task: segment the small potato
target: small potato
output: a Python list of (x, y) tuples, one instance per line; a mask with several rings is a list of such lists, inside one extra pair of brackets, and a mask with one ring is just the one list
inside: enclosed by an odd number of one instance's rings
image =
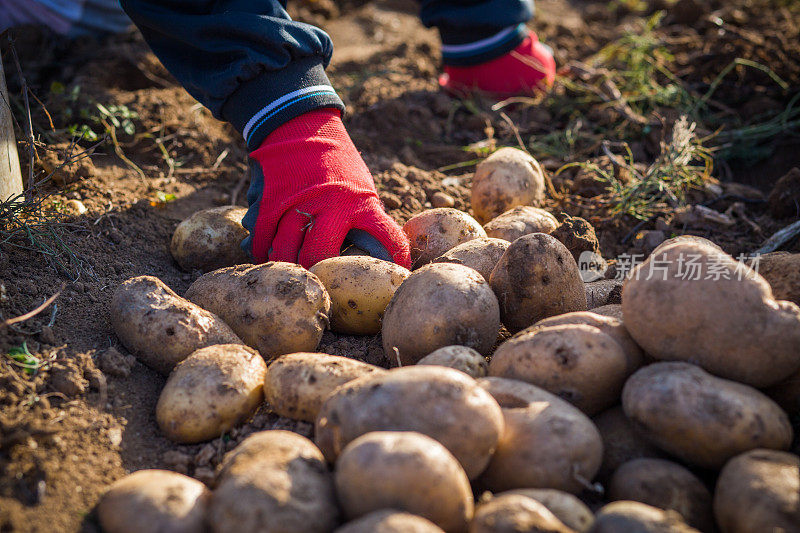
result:
[(525, 381), (542, 388), (569, 402), (588, 415), (593, 415), (617, 403), (625, 380), (629, 374), (629, 364), (620, 344), (596, 327), (579, 324), (571, 324), (539, 328), (535, 327), (511, 338), (499, 346), (492, 357), (489, 367), (489, 376)]
[(391, 362), (398, 360), (404, 365), (413, 365), (424, 356), (441, 347), (453, 345), (460, 345), (472, 348), (484, 355), (488, 354), (495, 342), (500, 326), (500, 313), (497, 300), (489, 285), (477, 271), (461, 265), (443, 263), (428, 265), (413, 273), (398, 289), (385, 311), (382, 328), (383, 349)]
[(506, 429), (488, 466), (479, 479), (489, 490), (498, 491), (522, 488), (552, 488), (576, 494), (585, 488), (585, 484), (594, 478), (602, 459), (602, 443), (598, 431), (589, 419), (576, 408), (549, 392), (524, 382), (493, 377), (478, 380), (479, 385), (488, 391), (501, 406)]
[(597, 477), (603, 482), (607, 481), (616, 469), (624, 463), (640, 458), (655, 458), (662, 457), (663, 453), (648, 441), (644, 437), (631, 421), (626, 417), (621, 406), (616, 406), (597, 415), (593, 420), (602, 438), (603, 444), (603, 461)]
[(476, 379), (487, 376), (488, 364), (485, 358), (479, 353), (472, 349), (465, 346), (447, 346), (438, 349), (429, 354), (418, 361), (417, 365), (433, 365), (453, 368), (461, 371)]
[(347, 444), (363, 434), (374, 431), (416, 431), (439, 441), (458, 459), (471, 480), (483, 471), (496, 447), (503, 429), (503, 415), (496, 401), (471, 378), (462, 372), (450, 368), (427, 366), (410, 366), (361, 377), (338, 388), (323, 405), (315, 425), (315, 441), (329, 461), (333, 461)]
[(332, 531), (340, 521), (332, 477), (320, 451), (306, 437), (287, 431), (271, 430), (251, 434), (224, 458), (209, 508), (208, 521), (214, 533), (319, 533)]
[(620, 466), (614, 473), (608, 485), (607, 495), (610, 500), (627, 500), (641, 502), (665, 510), (672, 510), (678, 512), (688, 524), (702, 531), (711, 531), (714, 527), (711, 493), (701, 481), (687, 469), (673, 462), (661, 459), (643, 458), (630, 461)]
[(792, 533), (800, 532), (800, 459), (797, 455), (772, 450), (756, 449), (735, 457), (725, 465), (718, 478), (713, 502), (716, 519), (722, 533), (757, 533), (769, 531)]
[(629, 501), (617, 501), (606, 505), (598, 511), (594, 525), (590, 530), (591, 533), (699, 533), (699, 531), (686, 524), (679, 513), (672, 511), (665, 511), (639, 502)]
[(182, 443), (196, 443), (215, 438), (252, 416), (263, 399), (263, 388), (267, 365), (257, 352), (243, 345), (217, 345), (198, 350), (176, 366), (163, 388), (156, 407), (156, 418), (160, 429), (171, 440)]
[(540, 502), (522, 495), (505, 493), (494, 498), (478, 506), (474, 518), (469, 527), (469, 533), (509, 533), (532, 532), (561, 533), (575, 533), (575, 530), (568, 527)]
[(485, 229), (487, 236), (513, 242), (520, 237), (533, 233), (542, 233), (549, 234), (555, 230), (559, 224), (556, 218), (544, 209), (527, 206), (520, 206), (503, 213), (486, 224)]
[(544, 318), (573, 311), (586, 311), (586, 301), (584, 285), (574, 259), (564, 245), (551, 236), (539, 233), (524, 236), (513, 242), (501, 258), (490, 277), (490, 284), (499, 301), (502, 322), (511, 332), (517, 332)]
[(572, 494), (554, 489), (517, 489), (497, 494), (498, 497), (515, 494), (534, 499), (541, 503), (565, 525), (580, 533), (588, 531), (594, 522), (594, 514), (582, 501)]
[(619, 319), (619, 320), (623, 320), (622, 304), (608, 304), (602, 306), (591, 309), (591, 312), (601, 315)]
[(199, 211), (180, 223), (173, 234), (170, 247), (171, 254), (180, 267), (185, 271), (200, 270), (205, 272), (239, 264), (251, 263), (251, 259), (241, 247), (242, 241), (248, 236), (248, 232), (241, 223), (247, 209), (243, 207), (224, 206)]
[(360, 256), (341, 256), (323, 260), (313, 266), (309, 271), (318, 277), (323, 284), (331, 299), (331, 330), (340, 333), (358, 335), (374, 335), (379, 333), (384, 312), (395, 291), (410, 274), (408, 270), (396, 264), (370, 257)]
[(478, 271), (488, 282), (491, 272), (494, 268), (501, 257), (510, 244), (507, 240), (486, 237), (474, 239), (453, 248), (433, 261), (435, 263), (451, 263), (463, 265)]
[(279, 355), (298, 352), (314, 352), (329, 321), (330, 299), (322, 283), (317, 277), (298, 265), (281, 262), (270, 262), (262, 265), (242, 265), (221, 269), (205, 274), (193, 283), (186, 292), (186, 298), (203, 308), (216, 314), (229, 325), (246, 344), (258, 350), (265, 359), (269, 360)]
[(110, 308), (110, 319), (115, 332), (122, 343), (138, 360), (162, 374), (168, 375), (177, 364), (198, 349), (217, 344), (242, 344), (242, 342), (226, 323), (214, 314), (180, 297), (160, 280), (151, 276), (138, 276), (125, 281), (114, 292)]
[(472, 181), (471, 202), (473, 211), (477, 219), (484, 223), (516, 206), (539, 205), (544, 201), (546, 189), (543, 170), (537, 161), (527, 153), (517, 149), (507, 147), (498, 150), (477, 165), (475, 174)]
[(401, 511), (391, 510), (380, 510), (368, 514), (356, 520), (350, 522), (336, 529), (334, 533), (443, 533), (443, 530), (425, 518)]
[(335, 481), (339, 502), (349, 519), (357, 518), (377, 510), (390, 508), (408, 512), (426, 518), (448, 532), (464, 532), (473, 513), (473, 495), (467, 476), (454, 456), (441, 444), (428, 436), (412, 432), (385, 431), (368, 433), (354, 440), (345, 447), (336, 462)]
[(453, 208), (436, 208), (419, 213), (407, 221), (403, 228), (410, 241), (412, 269), (418, 268), (432, 261), (456, 246), (477, 238), (487, 237), (486, 233), (479, 223), (468, 214)]
[(766, 387), (782, 381), (800, 368), (800, 307), (789, 301), (775, 301), (768, 283), (755, 272), (714, 247), (683, 240), (662, 249), (633, 270), (632, 277), (625, 282), (622, 302), (625, 325), (631, 335), (646, 353), (659, 360), (691, 362), (718, 376), (758, 387)]
[(203, 533), (205, 529), (204, 519), (210, 493), (203, 483), (179, 473), (163, 470), (139, 470), (113, 483), (101, 498), (97, 506), (97, 516), (104, 533), (139, 533), (146, 532)]
[(686, 363), (655, 363), (641, 369), (628, 379), (623, 390), (622, 401), (626, 416), (657, 446), (689, 463), (708, 468), (720, 468), (729, 458), (754, 448), (787, 449), (792, 441), (792, 429), (787, 416), (775, 403), (762, 393), (750, 387), (713, 376), (696, 366)]
[(264, 386), (264, 396), (271, 409), (279, 415), (303, 421), (314, 422), (323, 403), (336, 388), (356, 378), (376, 372), (384, 372), (382, 368), (349, 358), (319, 353), (296, 353), (281, 356), (271, 362), (267, 370)]

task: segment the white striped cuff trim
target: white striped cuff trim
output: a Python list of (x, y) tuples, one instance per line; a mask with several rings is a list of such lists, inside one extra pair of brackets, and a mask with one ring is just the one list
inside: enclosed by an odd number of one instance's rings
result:
[(246, 124), (243, 131), (243, 136), (245, 139), (249, 138), (250, 131), (258, 122), (262, 118), (283, 104), (293, 99), (316, 91), (325, 90), (334, 90), (330, 85), (318, 85), (307, 87), (291, 92), (272, 102), (256, 113)]
[(448, 45), (442, 44), (441, 50), (443, 54), (461, 54), (475, 51), (483, 49), (488, 49), (501, 42), (517, 31), (520, 25), (514, 25), (516, 26), (509, 27), (490, 37), (471, 43), (456, 45)]

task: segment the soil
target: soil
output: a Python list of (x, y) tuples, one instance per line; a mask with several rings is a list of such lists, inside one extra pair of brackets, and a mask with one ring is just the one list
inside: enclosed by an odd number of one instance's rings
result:
[[(169, 254), (169, 240), (178, 223), (199, 209), (221, 205), (244, 205), (246, 154), (234, 129), (216, 120), (177, 85), (134, 31), (101, 41), (65, 41), (43, 31), (14, 32), (26, 81), (42, 100), (58, 128), (84, 120), (91, 101), (101, 102), (123, 122), (126, 108), (134, 134), (117, 129), (120, 152), (107, 142), (87, 158), (56, 170), (47, 192), (52, 206), (78, 199), (88, 211), (67, 217), (59, 234), (75, 255), (61, 264), (17, 241), (0, 245), (0, 310), (5, 318), (22, 315), (61, 289), (56, 305), (22, 324), (0, 331), (0, 353), (24, 344), (43, 364), (34, 376), (0, 358), (0, 531), (96, 531), (93, 508), (108, 485), (128, 472), (144, 468), (168, 468), (208, 482), (221, 456), (248, 434), (261, 429), (284, 428), (311, 435), (312, 426), (278, 417), (263, 408), (249, 423), (209, 443), (187, 446), (173, 444), (158, 432), (153, 411), (165, 379), (128, 356), (110, 328), (108, 308), (113, 289), (130, 276), (155, 275), (181, 295), (200, 274), (179, 271)], [(339, 2), (310, 0), (293, 6), (295, 17), (324, 26), (337, 47), (328, 73), (347, 105), (346, 125), (373, 174), (386, 209), (401, 223), (427, 207), (446, 205), (468, 211), (472, 161), (491, 146), (514, 145), (516, 136), (541, 136), (565, 129), (574, 118), (534, 104), (508, 107), (505, 118), (490, 108), (493, 103), (477, 97), (466, 104), (439, 91), (436, 80), (440, 65), (437, 34), (419, 24), (412, 1)], [(722, 69), (738, 56), (769, 66), (791, 89), (781, 92), (761, 70), (738, 68), (718, 85), (714, 101), (741, 118), (768, 109), (782, 109), (800, 86), (800, 33), (797, 16), (786, 7), (753, 8), (753, 1), (680, 2), (667, 16), (664, 32), (675, 55), (681, 78), (701, 89), (709, 87)], [(594, 199), (601, 192), (584, 175), (553, 175), (566, 160), (542, 158), (557, 190), (546, 206), (559, 216), (583, 217), (594, 225), (603, 258), (634, 250), (655, 235), (690, 232), (710, 238), (734, 255), (754, 249), (773, 232), (798, 218), (797, 211), (768, 212), (766, 198), (776, 181), (800, 163), (796, 155), (800, 140), (787, 135), (770, 145), (773, 155), (750, 166), (735, 158), (717, 167), (723, 196), (715, 200), (699, 192), (698, 201), (728, 215), (733, 224), (722, 226), (701, 218), (685, 222), (669, 213), (646, 222), (609, 216)], [(624, 1), (611, 10), (606, 3), (575, 0), (538, 0), (534, 29), (554, 48), (558, 65), (588, 58), (606, 44), (630, 32), (633, 23), (665, 2), (648, 2), (645, 14), (626, 10)], [(319, 350), (388, 366), (379, 337), (352, 337), (325, 333)], [(49, 173), (79, 148), (63, 142), (41, 146), (32, 171)], [(780, 206), (800, 205), (795, 178), (786, 178)], [(21, 83), (9, 54), (4, 50), (5, 69), (13, 92)], [(31, 102), (38, 130), (47, 133), (49, 122), (38, 103)], [(582, 119), (585, 128), (601, 126), (608, 108)], [(24, 174), (31, 170), (27, 149), (20, 144)], [(646, 138), (634, 149), (652, 157)], [(603, 155), (596, 146), (588, 156), (600, 161)], [(796, 241), (783, 249), (799, 251)]]

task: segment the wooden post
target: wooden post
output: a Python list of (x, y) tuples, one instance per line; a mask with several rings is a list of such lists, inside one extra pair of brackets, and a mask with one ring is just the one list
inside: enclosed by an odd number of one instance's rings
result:
[(2, 99), (0, 103), (0, 202), (5, 201), (22, 193), (24, 188), (22, 180), (10, 106), (2, 64), (0, 60), (0, 95)]

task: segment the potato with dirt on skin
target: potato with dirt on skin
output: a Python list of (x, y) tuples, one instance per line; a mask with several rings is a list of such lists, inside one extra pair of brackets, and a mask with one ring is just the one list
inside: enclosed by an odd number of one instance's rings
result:
[(666, 511), (643, 503), (631, 501), (616, 501), (606, 505), (597, 512), (595, 522), (589, 533), (699, 533), (699, 531), (685, 523), (680, 514), (674, 511)]
[(336, 388), (359, 377), (377, 372), (385, 372), (382, 368), (350, 358), (320, 353), (296, 353), (281, 356), (272, 361), (268, 367), (264, 384), (264, 396), (272, 411), (281, 416), (313, 423), (323, 403)]
[(432, 352), (417, 362), (417, 365), (434, 365), (452, 368), (459, 370), (476, 379), (486, 376), (488, 371), (488, 364), (485, 358), (478, 352), (468, 347), (467, 346), (445, 346)]
[(656, 458), (642, 458), (630, 461), (620, 466), (614, 473), (607, 487), (607, 496), (610, 501), (621, 500), (638, 501), (665, 510), (672, 510), (678, 512), (688, 524), (702, 531), (714, 530), (714, 520), (712, 510), (712, 496), (702, 481), (686, 468), (674, 462)]
[(489, 376), (518, 380), (533, 384), (559, 396), (590, 416), (618, 403), (621, 391), (626, 379), (630, 375), (628, 359), (619, 343), (598, 328), (582, 324), (568, 324), (553, 326), (532, 328), (516, 335), (499, 346), (493, 355), (489, 367)]
[(658, 360), (691, 362), (718, 376), (761, 388), (776, 384), (800, 369), (800, 307), (788, 301), (776, 301), (767, 282), (753, 270), (716, 248), (684, 239), (662, 249), (633, 270), (632, 275), (624, 284), (622, 304), (625, 325), (631, 335), (647, 354)]
[(414, 216), (403, 225), (403, 230), (409, 239), (411, 256), (412, 269), (418, 268), (431, 262), (454, 247), (474, 239), (486, 237), (486, 233), (479, 223), (468, 214), (453, 208), (437, 208), (424, 211)]
[(186, 293), (186, 298), (203, 308), (216, 314), (231, 327), (246, 344), (258, 350), (266, 360), (288, 353), (315, 351), (329, 322), (330, 299), (322, 283), (317, 277), (298, 265), (282, 262), (270, 262), (259, 265), (241, 265), (217, 270), (203, 275), (190, 286)]
[(707, 468), (719, 468), (730, 458), (753, 448), (788, 449), (792, 441), (792, 428), (785, 412), (765, 395), (752, 387), (713, 376), (695, 365), (677, 362), (651, 364), (639, 370), (628, 379), (623, 390), (622, 401), (625, 414), (648, 439), (663, 450), (691, 464)]
[(215, 345), (198, 350), (176, 366), (163, 388), (156, 407), (156, 420), (161, 431), (171, 440), (181, 443), (196, 443), (216, 438), (251, 416), (263, 400), (263, 388), (266, 371), (266, 365), (262, 357), (254, 350), (242, 345)]
[(523, 488), (551, 488), (578, 494), (594, 477), (602, 461), (602, 444), (600, 435), (590, 419), (569, 403), (538, 387), (519, 381), (493, 377), (478, 379), (478, 384), (494, 397), (501, 406), (505, 429), (488, 466), (479, 479), (480, 484), (493, 491), (500, 491)]
[(621, 406), (615, 406), (594, 417), (593, 421), (601, 436), (603, 443), (603, 461), (597, 477), (600, 481), (604, 482), (609, 479), (613, 472), (623, 464), (638, 458), (658, 458), (664, 456), (662, 452), (646, 439), (631, 421), (625, 415)]
[(517, 332), (545, 318), (570, 312), (587, 310), (584, 286), (576, 263), (564, 245), (551, 236), (540, 233), (534, 233), (520, 238), (513, 242), (503, 255), (491, 275), (490, 284), (499, 302), (502, 322), (511, 332)]
[(723, 468), (717, 480), (713, 504), (717, 523), (722, 533), (759, 533), (767, 531), (796, 532), (800, 531), (800, 457), (791, 453), (762, 449), (756, 449), (737, 456), (729, 461)]
[(471, 188), (471, 205), (477, 219), (484, 223), (516, 206), (538, 206), (544, 201), (546, 189), (544, 173), (538, 162), (529, 154), (515, 148), (506, 147), (498, 150), (477, 165)]
[(497, 494), (497, 497), (508, 495), (521, 495), (535, 500), (541, 503), (565, 525), (578, 532), (586, 532), (594, 522), (594, 515), (588, 506), (572, 494), (554, 489), (516, 489)]
[(708, 246), (713, 248), (721, 252), (723, 251), (721, 247), (712, 241), (703, 237), (689, 234), (680, 235), (667, 239), (657, 246), (651, 253), (651, 255), (657, 254), (666, 248), (674, 244), (683, 243), (690, 243)]
[(251, 259), (241, 247), (241, 243), (248, 235), (248, 230), (243, 227), (241, 222), (248, 209), (243, 207), (224, 206), (199, 211), (180, 223), (173, 234), (170, 247), (171, 255), (184, 271), (200, 270), (205, 272), (239, 264), (251, 263)]
[(497, 299), (490, 286), (478, 272), (465, 266), (445, 263), (439, 263), (426, 266), (411, 274), (396, 291), (384, 314), (382, 326), (382, 341), (384, 350), (389, 360), (406, 365), (412, 365), (441, 346), (459, 345), (470, 347), (482, 354), (487, 355), (496, 341), (500, 326), (500, 313)]
[(474, 518), (470, 524), (469, 533), (576, 533), (574, 529), (567, 526), (540, 502), (534, 499), (518, 494), (504, 493), (493, 498), (477, 507)]
[(220, 467), (208, 513), (208, 522), (214, 533), (227, 533), (233, 531), (240, 533), (322, 533), (332, 531), (339, 522), (339, 514), (332, 476), (319, 449), (308, 439), (291, 431), (269, 430), (252, 434), (226, 455)]
[(550, 234), (557, 228), (559, 224), (556, 218), (546, 210), (528, 206), (520, 206), (507, 211), (488, 222), (484, 228), (488, 237), (501, 239), (512, 242), (521, 237), (533, 233), (541, 233)]
[(165, 375), (169, 374), (175, 365), (200, 348), (218, 344), (243, 344), (238, 336), (216, 315), (180, 297), (159, 279), (152, 276), (139, 276), (126, 280), (115, 290), (110, 307), (110, 320), (117, 336), (124, 346), (144, 364)]
[(389, 509), (385, 509), (370, 513), (358, 519), (352, 521), (336, 529), (334, 533), (443, 533), (442, 529), (425, 518), (405, 512)]
[(361, 377), (338, 388), (324, 403), (315, 424), (315, 441), (329, 461), (334, 461), (348, 443), (366, 433), (376, 431), (415, 431), (429, 436), (443, 444), (461, 463), (469, 478), (473, 479), (483, 471), (496, 447), (503, 431), (503, 415), (497, 402), (471, 378), (462, 372), (449, 368), (429, 366), (409, 366)]
[(105, 533), (141, 533), (145, 531), (182, 533), (203, 533), (205, 529), (205, 515), (210, 493), (204, 484), (192, 478), (175, 472), (154, 469), (137, 471), (118, 480), (110, 486), (100, 499), (97, 508), (97, 519)]
[(457, 246), (435, 259), (433, 263), (451, 263), (463, 265), (476, 270), (488, 281), (492, 271), (503, 254), (510, 244), (507, 240), (488, 237), (477, 238)]
[(354, 440), (346, 446), (336, 461), (334, 478), (340, 505), (349, 519), (357, 518), (377, 510), (389, 508), (401, 510), (424, 517), (448, 532), (464, 532), (473, 513), (473, 496), (469, 481), (459, 462), (447, 449), (434, 439), (417, 432), (385, 431), (367, 433)]

